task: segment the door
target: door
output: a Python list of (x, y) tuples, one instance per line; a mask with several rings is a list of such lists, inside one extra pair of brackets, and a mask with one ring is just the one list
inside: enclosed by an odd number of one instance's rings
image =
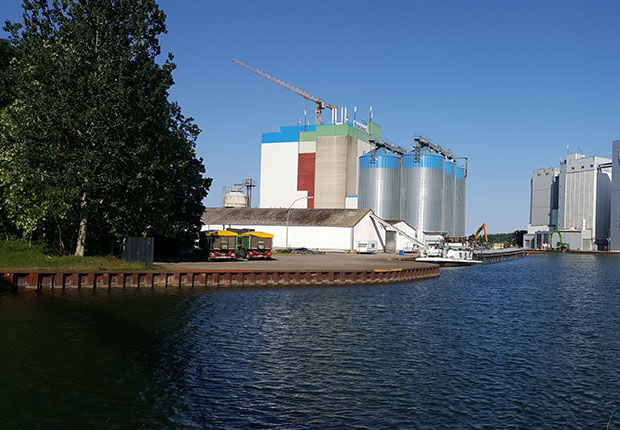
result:
[(394, 252), (396, 248), (396, 232), (394, 231), (388, 231), (390, 230), (386, 231), (386, 252)]

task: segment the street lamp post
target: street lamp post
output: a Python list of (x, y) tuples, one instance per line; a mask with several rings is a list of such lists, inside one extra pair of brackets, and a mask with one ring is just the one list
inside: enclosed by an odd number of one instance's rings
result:
[(294, 200), (289, 207), (287, 212), (286, 231), (286, 248), (288, 251), (289, 247), (289, 237), (288, 233), (289, 227), (289, 221), (290, 211), (293, 205), (298, 201), (304, 199), (313, 199), (313, 196), (304, 196)]

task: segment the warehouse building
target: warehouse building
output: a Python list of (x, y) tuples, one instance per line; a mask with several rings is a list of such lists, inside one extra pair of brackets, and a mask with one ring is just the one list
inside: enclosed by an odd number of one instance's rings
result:
[(327, 251), (358, 251), (363, 244), (374, 243), (378, 251), (390, 252), (411, 251), (418, 245), (415, 230), (401, 221), (389, 223), (376, 216), (370, 209), (316, 209), (248, 208), (207, 208), (202, 216), (203, 231), (224, 229), (261, 231), (274, 235), (273, 248), (304, 248)]
[(582, 153), (568, 154), (558, 169), (553, 167), (534, 170), (531, 183), (530, 219), (528, 225), (528, 232), (524, 237), (524, 246), (531, 248), (555, 248), (560, 235), (551, 238), (553, 230), (558, 230), (564, 242), (569, 244), (571, 250), (607, 250), (609, 241), (611, 189), (611, 164), (609, 159), (595, 156), (587, 157)]
[(375, 123), (347, 122), (346, 118), (332, 125), (281, 127), (279, 132), (262, 134), (260, 188), (260, 208), (371, 209), (376, 216), (382, 219), (402, 220), (417, 231), (417, 239), (422, 240), (424, 232), (441, 232), (452, 237), (465, 237), (466, 180), (467, 172), (466, 164), (458, 162), (451, 153), (425, 139), (416, 140), (418, 146), (412, 151), (384, 142), (381, 137), (381, 127)]

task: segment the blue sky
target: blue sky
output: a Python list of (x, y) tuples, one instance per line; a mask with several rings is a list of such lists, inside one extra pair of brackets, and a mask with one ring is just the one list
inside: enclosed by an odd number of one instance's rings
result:
[[(197, 149), (214, 181), (206, 205), (220, 206), (223, 188), (250, 176), (259, 179), (261, 133), (302, 120), (305, 100), (231, 63), (232, 57), (264, 70), (338, 106), (358, 107), (358, 117), (365, 117), (372, 104), (375, 122), (382, 126), (384, 137), (402, 146), (411, 147), (413, 135), (420, 132), (470, 160), (467, 199), (467, 232), (472, 233), (484, 221), (491, 232), (504, 232), (527, 227), (529, 208), (529, 185), (532, 169), (557, 165), (569, 146), (572, 153), (581, 147), (586, 155), (610, 156), (612, 140), (620, 138), (620, 1), (412, 1), (408, 2), (326, 1), (301, 2), (279, 1), (200, 1), (160, 0), (160, 5), (167, 15), (168, 34), (160, 38), (164, 52), (173, 52), (177, 66), (171, 98), (179, 102), (186, 116), (193, 116), (202, 130)], [(20, 0), (4, 0), (0, 9), (3, 18), (15, 20), (21, 16)]]

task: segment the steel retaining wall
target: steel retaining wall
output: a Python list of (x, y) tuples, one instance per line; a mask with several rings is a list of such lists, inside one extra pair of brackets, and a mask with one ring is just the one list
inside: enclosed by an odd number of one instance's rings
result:
[(439, 276), (439, 266), (429, 265), (428, 267), (391, 269), (326, 271), (213, 271), (109, 272), (105, 271), (89, 272), (21, 271), (9, 271), (2, 273), (0, 280), (0, 288), (17, 290), (22, 289), (71, 289), (152, 288), (214, 287), (227, 286), (309, 285), (370, 284), (401, 282), (435, 277)]

